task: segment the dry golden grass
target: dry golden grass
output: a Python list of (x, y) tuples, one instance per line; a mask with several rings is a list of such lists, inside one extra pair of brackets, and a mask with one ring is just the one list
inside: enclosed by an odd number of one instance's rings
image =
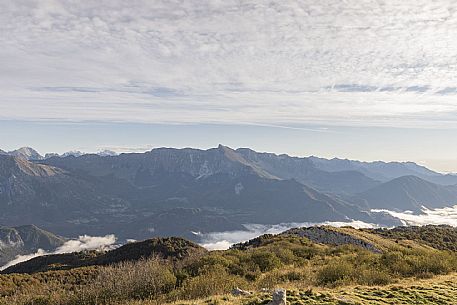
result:
[[(172, 304), (232, 304), (259, 305), (267, 301), (271, 294), (258, 291), (280, 287), (289, 289), (289, 304), (450, 304), (451, 300), (457, 300), (457, 252), (433, 249), (411, 241), (403, 240), (399, 244), (395, 240), (377, 236), (371, 233), (350, 228), (334, 229), (374, 244), (382, 253), (375, 253), (353, 245), (336, 246), (315, 244), (305, 238), (294, 236), (277, 236), (263, 239), (257, 246), (225, 251), (216, 251), (190, 259), (178, 261), (155, 258), (103, 267), (86, 267), (63, 271), (42, 272), (31, 275), (10, 275), (0, 276), (0, 305), (145, 305)], [(235, 287), (256, 292), (250, 296), (238, 298), (230, 295), (230, 291)]]
[[(456, 304), (457, 300), (457, 272), (450, 275), (438, 276), (432, 279), (425, 279), (421, 280), (413, 279), (409, 279), (403, 280), (398, 283), (384, 286), (349, 286), (342, 288), (331, 289), (327, 288), (311, 287), (298, 289), (297, 287), (288, 285), (281, 285), (282, 288), (288, 289), (288, 300), (290, 305), (321, 304), (337, 305), (350, 304), (370, 305), (401, 304), (407, 305), (416, 304), (435, 304), (439, 305)], [(254, 292), (252, 296), (245, 296), (237, 297), (230, 295), (213, 296), (209, 298), (187, 301), (182, 301), (163, 304), (166, 305), (193, 305), (197, 304), (218, 305), (234, 305), (247, 304), (252, 305), (263, 304), (269, 299), (269, 295), (262, 292)], [(154, 303), (144, 302), (128, 303), (128, 305), (155, 305)]]

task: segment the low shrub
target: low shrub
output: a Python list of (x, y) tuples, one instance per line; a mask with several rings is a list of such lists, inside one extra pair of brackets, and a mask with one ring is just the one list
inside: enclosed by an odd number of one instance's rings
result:
[(107, 304), (122, 300), (139, 299), (153, 299), (160, 295), (170, 291), (176, 286), (176, 278), (173, 273), (171, 267), (168, 263), (158, 259), (150, 259), (148, 260), (140, 260), (136, 262), (125, 262), (114, 266), (106, 267), (101, 269), (97, 278), (78, 292), (74, 304), (96, 305)]
[(358, 284), (371, 286), (376, 285), (386, 285), (393, 282), (393, 278), (390, 274), (383, 270), (369, 269), (365, 269), (363, 270), (358, 270), (357, 273), (357, 282)]
[(346, 283), (350, 281), (354, 278), (354, 266), (348, 262), (344, 260), (336, 260), (320, 269), (317, 274), (317, 283), (320, 285), (334, 285)]
[(177, 299), (194, 299), (207, 297), (212, 295), (228, 293), (236, 287), (246, 287), (250, 284), (243, 278), (235, 275), (229, 274), (223, 266), (219, 265), (215, 265), (204, 273), (195, 277), (190, 278), (183, 283), (181, 288), (175, 292), (176, 293), (170, 297)]

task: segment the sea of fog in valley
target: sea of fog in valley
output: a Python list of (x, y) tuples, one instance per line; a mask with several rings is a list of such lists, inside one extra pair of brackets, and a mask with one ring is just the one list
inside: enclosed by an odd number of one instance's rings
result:
[(216, 232), (204, 234), (195, 233), (201, 236), (202, 241), (200, 244), (208, 250), (223, 250), (227, 249), (232, 245), (237, 243), (244, 242), (264, 234), (277, 234), (292, 228), (314, 226), (318, 225), (345, 226), (352, 226), (358, 228), (367, 228), (374, 227), (377, 225), (353, 220), (346, 222), (331, 222), (313, 223), (309, 222), (299, 223), (283, 223), (274, 225), (252, 224), (245, 224), (246, 231), (238, 231)]
[[(327, 225), (339, 227), (344, 226), (351, 226), (357, 228), (375, 228), (379, 225), (356, 220), (350, 220), (346, 222), (329, 222), (313, 223), (309, 222), (297, 223), (283, 223), (274, 225), (252, 224), (244, 224), (245, 229), (247, 230), (205, 233), (193, 232), (200, 240), (200, 245), (209, 250), (224, 250), (237, 243), (244, 242), (264, 234), (277, 234), (292, 228), (301, 227), (306, 227), (320, 225)], [(106, 250), (113, 249), (119, 246), (115, 234), (97, 237), (84, 235), (76, 239), (69, 240), (54, 251), (48, 252), (40, 249), (35, 253), (27, 255), (18, 255), (15, 259), (0, 267), (0, 271), (18, 263), (26, 261), (36, 257), (45, 255), (78, 252), (86, 250)], [(457, 206), (433, 209), (422, 208), (422, 214), (415, 214), (409, 211), (399, 212), (387, 210), (372, 210), (372, 212), (380, 212), (387, 213), (401, 220), (404, 225), (413, 225), (420, 226), (429, 224), (438, 225), (449, 225), (457, 227)], [(129, 240), (126, 242), (132, 242), (135, 240)]]
[(410, 211), (399, 212), (387, 210), (383, 210), (375, 209), (371, 212), (385, 212), (395, 217), (400, 219), (406, 225), (413, 225), (420, 226), (429, 224), (434, 225), (444, 225), (457, 226), (457, 205), (452, 207), (448, 207), (433, 209), (429, 209), (425, 207), (422, 208), (422, 214), (415, 214)]
[[(300, 223), (287, 223), (272, 225), (249, 224), (245, 225), (246, 231), (215, 232), (206, 234), (199, 234), (202, 240), (201, 245), (210, 250), (222, 250), (227, 249), (233, 244), (247, 241), (263, 234), (277, 234), (296, 227), (303, 227), (321, 225), (329, 225), (338, 227), (345, 226), (351, 226), (357, 228), (375, 228), (379, 225), (356, 220), (351, 220), (346, 222), (334, 222), (312, 223), (308, 222)], [(428, 209), (424, 207), (421, 214), (415, 214), (409, 211), (399, 212), (387, 210), (372, 210), (372, 212), (380, 212), (387, 213), (401, 220), (404, 225), (417, 226), (421, 226), (429, 224), (436, 225), (446, 225), (457, 226), (457, 204), (456, 206), (436, 209)]]

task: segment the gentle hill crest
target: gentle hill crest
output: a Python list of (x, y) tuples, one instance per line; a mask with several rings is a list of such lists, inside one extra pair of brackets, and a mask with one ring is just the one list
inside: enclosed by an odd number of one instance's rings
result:
[(132, 242), (124, 245), (116, 249), (105, 252), (93, 251), (78, 252), (63, 254), (55, 254), (40, 256), (17, 264), (6, 269), (1, 272), (2, 274), (17, 273), (32, 273), (51, 270), (63, 270), (91, 266), (102, 266), (111, 265), (123, 262), (134, 261), (151, 258), (157, 258), (174, 261), (180, 261), (192, 257), (194, 259), (207, 253), (204, 248), (190, 241), (176, 237), (169, 237), (167, 238), (155, 238), (137, 242)]

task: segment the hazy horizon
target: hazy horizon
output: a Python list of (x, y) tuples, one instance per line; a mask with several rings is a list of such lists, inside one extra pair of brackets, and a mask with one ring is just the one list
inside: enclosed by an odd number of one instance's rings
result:
[[(190, 125), (178, 124), (169, 125), (159, 124), (111, 123), (79, 122), (66, 123), (46, 122), (25, 122), (3, 121), (0, 136), (4, 140), (0, 149), (8, 151), (27, 146), (36, 149), (40, 154), (79, 151), (88, 153), (109, 150), (117, 152), (142, 152), (161, 147), (210, 149), (220, 144), (235, 148), (245, 147), (258, 151), (302, 157), (315, 156), (329, 159), (336, 158), (371, 162), (375, 161), (394, 162), (413, 162), (438, 172), (447, 173), (457, 173), (457, 163), (452, 157), (453, 149), (438, 152), (447, 159), (427, 159), (437, 147), (446, 145), (457, 148), (457, 143), (445, 143), (451, 135), (440, 130), (428, 130), (424, 133), (418, 135), (414, 129), (402, 129), (403, 133), (394, 128), (389, 130), (377, 130), (373, 128), (369, 133), (349, 127), (339, 127), (320, 129), (316, 126), (306, 126), (291, 128), (283, 127), (251, 125), (222, 125), (194, 124)], [(397, 147), (398, 151), (392, 151), (393, 146)], [(416, 146), (409, 145), (416, 140)]]

